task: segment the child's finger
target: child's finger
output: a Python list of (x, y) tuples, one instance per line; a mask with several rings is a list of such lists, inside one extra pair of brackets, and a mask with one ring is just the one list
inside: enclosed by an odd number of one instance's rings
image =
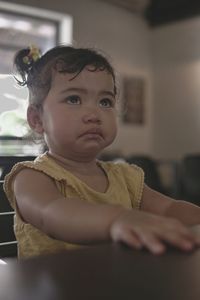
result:
[(200, 236), (195, 234), (195, 236), (196, 246), (200, 247)]
[(128, 231), (124, 231), (120, 239), (120, 241), (124, 242), (124, 243), (133, 248), (137, 249), (141, 249), (143, 245), (142, 244), (140, 240), (134, 232)]
[(188, 251), (193, 249), (198, 243), (198, 242), (193, 232), (188, 228), (184, 226), (179, 222), (177, 221), (172, 222), (173, 228), (172, 226), (165, 228), (160, 227), (159, 229), (154, 232), (158, 237), (171, 245), (180, 249)]
[(200, 247), (200, 226), (195, 226), (191, 228), (191, 231), (194, 237), (196, 244), (196, 246)]
[(143, 245), (144, 246), (152, 253), (157, 255), (161, 254), (165, 252), (166, 248), (162, 241), (153, 234), (149, 232), (143, 232), (143, 231), (138, 229), (137, 233), (140, 238), (141, 241)]
[(166, 232), (165, 235), (160, 236), (161, 240), (162, 239), (169, 244), (184, 251), (188, 251), (192, 250), (195, 246), (195, 241), (190, 238), (184, 236), (177, 233)]
[(194, 233), (188, 228), (182, 225), (177, 224), (176, 228), (171, 228), (167, 230), (163, 230), (161, 227), (156, 233), (159, 237), (161, 239), (173, 246), (178, 248), (182, 250), (189, 251), (193, 249), (193, 248), (199, 244), (198, 240)]

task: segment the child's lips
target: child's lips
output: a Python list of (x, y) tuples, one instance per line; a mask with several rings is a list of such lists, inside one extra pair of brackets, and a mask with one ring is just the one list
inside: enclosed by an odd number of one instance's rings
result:
[(102, 132), (99, 128), (93, 128), (88, 130), (87, 130), (83, 132), (80, 136), (80, 137), (88, 135), (89, 137), (91, 134), (91, 138), (93, 135), (95, 137), (96, 136), (100, 136), (102, 138), (103, 137)]

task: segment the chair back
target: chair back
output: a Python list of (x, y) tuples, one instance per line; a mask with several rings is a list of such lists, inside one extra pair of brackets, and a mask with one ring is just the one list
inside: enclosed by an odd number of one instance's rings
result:
[(35, 159), (35, 156), (0, 156), (0, 179), (3, 180), (6, 174), (10, 172), (11, 168), (18, 162), (25, 161), (31, 161)]
[(181, 197), (182, 199), (193, 203), (200, 206), (200, 155), (196, 154), (198, 155), (189, 155), (185, 157), (182, 161), (180, 165), (180, 171)]
[(17, 256), (17, 243), (14, 232), (13, 226), (13, 222), (14, 212), (9, 203), (4, 192), (3, 187), (3, 180), (0, 180), (0, 258), (5, 257), (13, 257)]
[(4, 191), (3, 188), (3, 180), (6, 174), (9, 173), (14, 164), (21, 161), (27, 161), (34, 160), (36, 156), (0, 156), (0, 258), (3, 257), (10, 257), (17, 256), (17, 243), (13, 227), (13, 222), (14, 212), (8, 201)]
[(159, 171), (158, 173), (157, 163), (155, 160), (147, 156), (139, 155), (130, 155), (126, 160), (128, 163), (137, 165), (138, 166), (142, 168), (145, 174), (145, 182), (150, 188), (154, 189), (159, 192), (164, 193), (165, 193), (164, 188), (161, 181)]

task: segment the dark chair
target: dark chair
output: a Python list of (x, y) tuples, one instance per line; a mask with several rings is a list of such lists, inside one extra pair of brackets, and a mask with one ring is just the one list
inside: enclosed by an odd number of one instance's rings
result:
[(3, 257), (16, 257), (17, 255), (17, 243), (14, 232), (13, 227), (13, 222), (14, 212), (9, 203), (4, 192), (3, 187), (3, 180), (6, 174), (9, 173), (14, 164), (21, 161), (27, 161), (34, 160), (36, 156), (0, 156), (0, 258)]
[(16, 162), (27, 161), (31, 161), (35, 159), (35, 156), (0, 156), (0, 179), (3, 180), (6, 174), (9, 173), (14, 164), (18, 163)]
[(200, 206), (200, 155), (196, 154), (198, 155), (189, 155), (187, 156), (181, 161), (180, 166), (180, 197), (184, 200), (188, 201)]
[(163, 186), (161, 181), (159, 171), (158, 173), (157, 163), (155, 160), (147, 156), (139, 155), (132, 155), (128, 157), (127, 156), (126, 160), (128, 163), (137, 165), (138, 166), (142, 168), (145, 174), (145, 183), (151, 188), (159, 192), (166, 194), (166, 192)]
[(13, 220), (14, 212), (9, 203), (3, 190), (3, 182), (4, 181), (0, 180), (0, 258), (5, 257), (16, 257), (17, 255), (17, 243), (14, 232), (13, 227)]

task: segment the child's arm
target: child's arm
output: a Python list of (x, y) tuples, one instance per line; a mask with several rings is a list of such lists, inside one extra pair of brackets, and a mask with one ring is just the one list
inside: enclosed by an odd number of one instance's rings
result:
[(156, 214), (157, 214), (178, 219), (182, 222), (187, 225), (195, 225), (200, 224), (200, 207), (188, 202), (181, 200), (175, 200), (171, 198), (153, 190), (147, 186), (145, 185), (143, 194), (142, 203), (142, 210)]
[(84, 244), (89, 244), (103, 242), (110, 240), (121, 241), (134, 248), (146, 247), (151, 252), (157, 254), (162, 253), (165, 249), (165, 242), (185, 251), (193, 249), (196, 245), (200, 245), (200, 240), (191, 231), (176, 220), (159, 216), (136, 210), (131, 210), (125, 209), (120, 206), (88, 203), (77, 198), (64, 198), (59, 192), (52, 179), (40, 172), (28, 169), (23, 169), (16, 177), (14, 183), (14, 190), (19, 211), (24, 221), (29, 223), (41, 230), (51, 237), (71, 243)]
[(123, 209), (119, 206), (98, 205), (81, 200), (77, 198), (64, 198), (59, 191), (52, 179), (40, 171), (36, 171), (31, 169), (23, 169), (16, 177), (14, 183), (14, 191), (19, 211), (21, 216), (24, 221), (29, 223), (41, 230), (51, 237), (72, 243), (86, 243), (84, 244), (100, 241), (109, 240), (109, 227), (113, 220), (120, 214)]

